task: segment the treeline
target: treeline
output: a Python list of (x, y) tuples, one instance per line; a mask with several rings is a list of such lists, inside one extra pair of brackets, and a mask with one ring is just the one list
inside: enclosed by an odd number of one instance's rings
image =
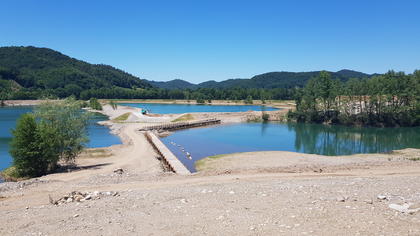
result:
[(420, 125), (420, 71), (416, 71), (412, 74), (398, 73), (391, 71), (383, 75), (380, 75), (365, 79), (351, 79), (345, 82), (331, 78), (330, 74), (326, 72), (322, 72), (316, 77), (310, 80), (303, 89), (297, 91), (295, 96), (296, 104), (296, 112), (289, 112), (289, 118), (301, 122), (309, 122), (354, 125), (387, 126), (415, 126)]
[(57, 98), (65, 98), (70, 96), (74, 96), (79, 99), (88, 100), (91, 98), (106, 99), (177, 99), (196, 100), (200, 99), (207, 100), (243, 100), (250, 96), (256, 100), (278, 100), (293, 99), (296, 89), (287, 89), (283, 88), (271, 89), (258, 89), (254, 88), (250, 89), (242, 88), (218, 89), (210, 88), (188, 89), (183, 90), (179, 89), (174, 90), (154, 88), (134, 88), (134, 89), (115, 87), (105, 88), (88, 89), (80, 91), (69, 88), (49, 89), (32, 89), (8, 90), (0, 91), (0, 99), (4, 100), (9, 99), (21, 100), (48, 98), (52, 99)]

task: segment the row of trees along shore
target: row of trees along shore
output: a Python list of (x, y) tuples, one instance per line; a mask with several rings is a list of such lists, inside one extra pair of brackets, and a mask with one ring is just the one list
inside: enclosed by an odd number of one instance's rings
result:
[(57, 102), (46, 102), (36, 107), (33, 112), (22, 115), (17, 122), (16, 128), (12, 132), (13, 136), (10, 148), (10, 152), (13, 159), (13, 165), (7, 169), (2, 173), (3, 177), (10, 180), (22, 178), (35, 177), (41, 176), (56, 170), (59, 163), (74, 163), (75, 158), (83, 149), (88, 140), (87, 131), (87, 126), (89, 117), (89, 113), (82, 111), (83, 102), (75, 100), (74, 98), (70, 98)]
[(420, 71), (416, 70), (413, 74), (398, 73), (391, 71), (385, 74), (363, 79), (351, 79), (345, 82), (338, 80), (332, 79), (329, 73), (325, 72), (321, 72), (318, 76), (310, 80), (303, 89), (299, 90), (296, 94), (296, 110), (289, 112), (288, 118), (300, 122), (327, 123), (335, 124), (356, 125), (383, 126), (416, 126), (420, 125)]
[(70, 96), (74, 96), (79, 99), (88, 100), (91, 98), (104, 99), (176, 99), (195, 100), (199, 99), (208, 100), (243, 100), (250, 96), (254, 99), (259, 100), (288, 100), (293, 99), (296, 89), (294, 88), (275, 88), (271, 89), (255, 88), (209, 88), (187, 89), (175, 89), (145, 88), (131, 88), (111, 87), (97, 88), (82, 90), (75, 90), (70, 87), (53, 89), (45, 89), (23, 88), (14, 90), (4, 86), (2, 90), (0, 85), (0, 100), (18, 100), (41, 99), (50, 99), (65, 98)]

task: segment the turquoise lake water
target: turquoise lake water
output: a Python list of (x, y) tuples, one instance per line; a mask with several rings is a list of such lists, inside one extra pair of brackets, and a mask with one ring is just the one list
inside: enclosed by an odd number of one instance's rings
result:
[[(11, 129), (15, 128), (16, 122), (20, 115), (32, 111), (32, 107), (26, 106), (20, 107), (8, 107), (0, 108), (0, 171), (10, 166), (12, 159), (8, 151), (9, 149), (9, 143), (12, 137), (11, 133)], [(88, 131), (90, 141), (88, 142), (87, 147), (95, 148), (98, 147), (105, 147), (122, 143), (119, 137), (110, 133), (110, 131), (107, 127), (99, 125), (96, 122), (104, 120), (107, 120), (107, 117), (103, 115), (98, 113), (94, 113), (91, 118), (89, 122)]]
[(161, 114), (179, 114), (197, 112), (244, 112), (252, 110), (253, 111), (259, 111), (264, 110), (266, 111), (279, 110), (276, 108), (266, 106), (252, 105), (206, 105), (184, 104), (170, 104), (148, 103), (118, 103), (121, 105), (134, 107), (147, 109), (150, 113)]
[[(254, 123), (240, 123), (242, 124), (222, 125), (178, 131), (167, 137), (161, 139), (167, 146), (184, 164), (190, 170), (195, 171), (194, 166), (194, 162), (203, 158), (209, 156), (239, 152), (262, 151), (287, 151), (326, 155), (330, 156), (339, 155), (347, 155), (359, 153), (378, 153), (407, 148), (420, 148), (420, 127), (396, 128), (353, 127), (339, 126), (331, 126), (314, 124)], [(185, 152), (189, 152), (192, 158), (190, 161)], [(180, 150), (184, 147), (184, 151)]]

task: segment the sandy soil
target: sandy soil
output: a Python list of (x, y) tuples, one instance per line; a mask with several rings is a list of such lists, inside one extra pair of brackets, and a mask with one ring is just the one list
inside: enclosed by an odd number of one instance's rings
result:
[[(176, 104), (197, 104), (195, 100), (180, 100), (160, 99), (135, 99), (131, 100), (115, 100), (116, 102), (121, 103), (155, 103)], [(262, 104), (261, 100), (254, 100), (252, 105), (264, 105), (270, 106), (281, 107), (291, 107), (295, 106), (295, 102), (287, 100), (283, 101), (275, 100), (268, 100), (263, 104)], [(219, 100), (218, 100), (212, 100), (211, 104), (210, 102), (205, 104), (218, 105), (250, 105), (244, 103), (244, 101)], [(109, 100), (104, 100), (102, 101), (106, 102)]]
[(280, 172), (287, 173), (314, 172), (322, 173), (323, 172), (332, 172), (340, 170), (353, 169), (359, 169), (381, 167), (409, 166), (417, 163), (416, 160), (420, 160), (420, 151), (417, 149), (405, 149), (385, 154), (360, 154), (348, 156), (325, 156), (319, 155), (280, 151), (275, 151), (253, 152), (228, 154), (205, 158), (196, 162), (196, 166), (197, 170), (206, 175), (223, 173), (227, 172), (232, 173), (258, 173), (262, 172), (269, 173), (276, 173)]
[[(189, 176), (180, 176), (164, 171), (156, 153), (138, 129), (148, 123), (108, 123), (122, 138), (124, 144), (98, 150), (99, 156), (91, 157), (87, 154), (77, 160), (79, 169), (66, 173), (59, 173), (21, 182), (0, 184), (0, 213), (2, 220), (0, 235), (289, 235), (420, 235), (420, 200), (420, 171), (419, 150), (409, 149), (390, 154), (356, 155), (345, 157), (329, 157), (283, 152), (240, 153), (207, 160), (201, 167), (203, 171)], [(100, 198), (57, 205), (50, 204), (49, 195), (54, 201), (73, 191), (99, 192)], [(114, 173), (117, 168), (123, 168), (123, 173)]]

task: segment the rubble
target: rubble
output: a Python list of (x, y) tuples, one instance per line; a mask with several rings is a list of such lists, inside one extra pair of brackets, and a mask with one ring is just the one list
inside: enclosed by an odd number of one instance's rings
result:
[(49, 202), (54, 205), (59, 205), (74, 202), (82, 202), (90, 200), (96, 200), (101, 198), (101, 196), (119, 196), (118, 192), (111, 191), (101, 192), (98, 191), (90, 192), (83, 193), (78, 191), (74, 191), (70, 193), (66, 195), (65, 195), (57, 200), (53, 200), (53, 199), (50, 195), (49, 198)]

